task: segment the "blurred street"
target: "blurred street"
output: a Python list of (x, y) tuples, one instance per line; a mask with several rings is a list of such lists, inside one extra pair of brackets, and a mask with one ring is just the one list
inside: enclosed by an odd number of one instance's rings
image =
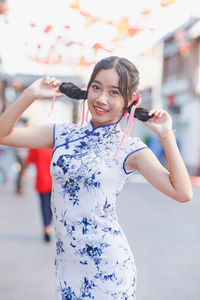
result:
[[(161, 194), (148, 184), (143, 182), (132, 183), (128, 182), (121, 194), (118, 204), (118, 211), (120, 222), (123, 227), (135, 256), (138, 274), (137, 300), (200, 300), (200, 294), (200, 220), (199, 216), (200, 204), (200, 190), (194, 188), (194, 198), (191, 202), (183, 204), (178, 203)], [(42, 231), (42, 226), (39, 207), (39, 201), (31, 183), (27, 183), (24, 195), (19, 196), (14, 194), (14, 187), (7, 183), (0, 187), (0, 295), (0, 300), (55, 300), (54, 253), (54, 240), (48, 244), (43, 242)]]
[(15, 195), (14, 188), (11, 184), (5, 184), (0, 186), (0, 271), (0, 300), (23, 300), (27, 299), (32, 300), (55, 300), (54, 254), (54, 243), (45, 243), (43, 240), (42, 221), (38, 196), (33, 188), (33, 184), (27, 183), (24, 195)]

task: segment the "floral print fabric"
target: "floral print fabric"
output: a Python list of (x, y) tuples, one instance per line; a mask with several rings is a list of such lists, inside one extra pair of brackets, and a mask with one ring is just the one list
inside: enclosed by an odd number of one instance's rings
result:
[(116, 211), (116, 200), (129, 174), (124, 168), (125, 160), (130, 153), (142, 149), (147, 146), (138, 138), (129, 138), (121, 148), (118, 158), (114, 160), (113, 158), (122, 135), (119, 125), (111, 124), (94, 128), (92, 122), (83, 127), (72, 124), (55, 124), (54, 129), (54, 138), (55, 146), (51, 166), (53, 184), (51, 204), (56, 234), (56, 254), (57, 300), (74, 300), (89, 299), (104, 300), (135, 299), (136, 277), (135, 262), (126, 238), (118, 222)]

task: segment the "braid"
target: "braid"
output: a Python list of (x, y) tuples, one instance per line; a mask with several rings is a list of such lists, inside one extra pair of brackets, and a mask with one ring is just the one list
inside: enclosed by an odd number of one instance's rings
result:
[[(135, 110), (134, 117), (139, 120), (145, 122), (152, 118), (153, 116), (154, 115), (150, 116), (148, 115), (149, 111), (150, 110), (141, 107), (137, 107)], [(132, 112), (131, 111), (132, 106), (136, 103), (136, 101), (132, 101), (134, 102), (127, 108), (128, 113)]]
[[(71, 82), (64, 82), (60, 85), (59, 89), (62, 93), (66, 94), (68, 97), (79, 100), (87, 99), (87, 91), (82, 90)], [(136, 108), (135, 112), (134, 117), (141, 121), (145, 122), (149, 120), (153, 116), (148, 116), (149, 111), (148, 110), (141, 107), (137, 108)], [(137, 101), (133, 101), (133, 102), (127, 109), (128, 112), (130, 113), (132, 107), (136, 102)], [(123, 116), (120, 118), (121, 119)], [(124, 112), (125, 114), (125, 111)]]
[(59, 86), (59, 90), (66, 95), (71, 98), (79, 100), (87, 99), (87, 91), (82, 90), (78, 87), (72, 83), (70, 82), (64, 82)]
[(149, 112), (150, 111), (144, 108), (140, 107), (138, 108), (136, 108), (134, 115), (134, 117), (141, 121), (145, 122), (152, 118), (153, 116), (154, 115), (149, 116), (148, 114)]

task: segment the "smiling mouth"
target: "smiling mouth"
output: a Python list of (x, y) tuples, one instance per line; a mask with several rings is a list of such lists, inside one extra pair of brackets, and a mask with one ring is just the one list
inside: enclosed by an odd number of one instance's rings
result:
[(105, 113), (109, 111), (102, 108), (95, 106), (94, 105), (95, 110), (101, 113)]

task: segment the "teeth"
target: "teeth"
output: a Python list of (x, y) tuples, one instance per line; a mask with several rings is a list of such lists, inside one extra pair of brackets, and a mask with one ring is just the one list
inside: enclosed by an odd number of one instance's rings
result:
[(102, 109), (96, 107), (95, 106), (96, 110), (103, 112), (106, 112), (107, 110)]

